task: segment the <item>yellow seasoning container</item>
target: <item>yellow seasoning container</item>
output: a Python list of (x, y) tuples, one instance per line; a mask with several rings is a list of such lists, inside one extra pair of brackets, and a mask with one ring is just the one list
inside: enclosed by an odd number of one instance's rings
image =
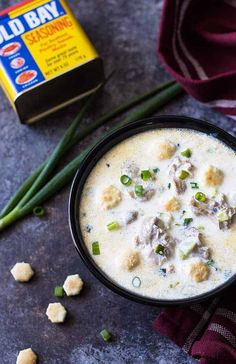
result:
[(44, 0), (27, 0), (0, 12), (0, 83), (23, 123), (32, 123), (48, 114), (81, 98), (96, 90), (104, 79), (103, 63), (93, 46), (69, 8), (65, 0), (56, 0), (52, 1)]

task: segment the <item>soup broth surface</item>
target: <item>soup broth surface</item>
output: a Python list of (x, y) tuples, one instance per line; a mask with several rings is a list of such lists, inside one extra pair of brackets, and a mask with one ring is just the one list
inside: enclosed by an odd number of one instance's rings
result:
[(236, 271), (236, 210), (236, 157), (235, 152), (214, 137), (198, 132), (185, 129), (159, 129), (136, 134), (115, 146), (102, 157), (90, 173), (84, 186), (80, 203), (79, 219), (83, 238), (88, 250), (96, 263), (109, 278), (119, 285), (140, 295), (160, 299), (177, 299), (195, 296), (215, 288), (230, 278)]

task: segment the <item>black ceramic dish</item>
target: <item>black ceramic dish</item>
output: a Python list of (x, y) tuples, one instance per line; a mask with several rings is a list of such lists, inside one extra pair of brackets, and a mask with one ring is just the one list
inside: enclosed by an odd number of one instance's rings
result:
[(75, 246), (82, 259), (92, 273), (106, 286), (122, 296), (140, 303), (157, 306), (161, 306), (185, 304), (190, 304), (198, 302), (220, 294), (231, 286), (236, 282), (236, 275), (233, 276), (223, 284), (212, 290), (202, 294), (192, 297), (173, 300), (149, 298), (130, 291), (120, 286), (103, 272), (96, 264), (87, 249), (82, 237), (79, 222), (79, 208), (81, 195), (84, 184), (90, 172), (101, 157), (115, 145), (127, 138), (138, 133), (154, 129), (165, 128), (182, 128), (194, 130), (202, 132), (212, 136), (223, 142), (236, 152), (236, 139), (225, 131), (211, 124), (204, 121), (182, 116), (159, 116), (131, 123), (117, 130), (108, 137), (104, 138), (95, 146), (92, 149), (84, 160), (73, 181), (69, 202), (69, 220), (71, 232)]

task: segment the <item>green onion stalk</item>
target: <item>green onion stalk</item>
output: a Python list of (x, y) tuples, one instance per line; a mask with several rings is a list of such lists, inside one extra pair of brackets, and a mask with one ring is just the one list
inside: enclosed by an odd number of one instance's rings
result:
[[(57, 163), (62, 154), (63, 148), (67, 150), (94, 130), (116, 116), (129, 109), (129, 104), (132, 107), (146, 99), (146, 101), (141, 106), (132, 112), (119, 123), (108, 131), (104, 137), (107, 137), (122, 126), (127, 124), (150, 116), (163, 106), (183, 92), (183, 90), (180, 85), (174, 83), (168, 86), (165, 84), (156, 88), (156, 92), (162, 91), (156, 94), (152, 91), (143, 95), (138, 98), (131, 100), (130, 104), (126, 103), (115, 109), (105, 114), (88, 127), (84, 127), (81, 132), (69, 138), (66, 131), (67, 140), (67, 144), (63, 142), (65, 135), (59, 144), (64, 147), (61, 149), (57, 146), (51, 157), (45, 162), (40, 165), (24, 183), (10, 201), (6, 208), (2, 211), (0, 221), (0, 232), (15, 222), (31, 213), (36, 206), (40, 206), (51, 197), (58, 192), (72, 180), (76, 171), (87, 154), (97, 143), (93, 143), (70, 162), (50, 180), (47, 180), (49, 173), (47, 172), (52, 170), (51, 166)], [(86, 103), (79, 115), (85, 114)], [(147, 94), (151, 94), (151, 98), (148, 98)], [(77, 126), (78, 122), (79, 116), (77, 116)], [(103, 139), (104, 136), (98, 139)]]
[[(174, 81), (168, 81), (160, 84), (151, 90), (138, 97), (136, 97), (129, 101), (122, 104), (118, 107), (106, 113), (99, 118), (88, 126), (84, 127), (80, 132), (73, 136), (71, 140), (65, 148), (64, 152), (68, 151), (72, 147), (86, 137), (92, 132), (104, 124), (128, 110), (144, 101), (173, 84), (174, 84)], [(18, 203), (26, 194), (47, 164), (48, 160), (47, 160), (42, 163), (39, 166), (26, 180), (20, 187), (0, 213), (0, 219), (5, 216), (15, 208)], [(80, 113), (79, 113), (75, 120), (79, 117)]]
[(47, 178), (53, 170), (57, 164), (60, 159), (71, 146), (75, 144), (76, 133), (76, 129), (83, 119), (83, 117), (93, 103), (98, 93), (105, 85), (109, 81), (113, 74), (113, 71), (96, 91), (91, 95), (87, 99), (84, 105), (81, 110), (78, 114), (65, 133), (52, 154), (47, 160), (40, 164), (38, 168), (32, 173), (20, 187), (0, 213), (0, 219), (7, 215), (10, 212), (18, 205), (16, 204), (22, 205), (26, 202), (27, 198), (30, 199), (30, 195), (33, 195), (35, 191), (40, 188), (40, 183), (45, 184)]

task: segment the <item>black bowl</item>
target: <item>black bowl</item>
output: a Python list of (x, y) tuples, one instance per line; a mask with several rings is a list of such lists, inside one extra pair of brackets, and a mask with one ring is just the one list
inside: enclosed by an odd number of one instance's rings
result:
[(156, 299), (137, 294), (122, 287), (110, 278), (97, 266), (87, 249), (82, 237), (79, 221), (79, 214), (78, 216), (81, 194), (86, 180), (91, 171), (100, 158), (115, 145), (127, 138), (138, 133), (154, 129), (165, 128), (184, 128), (199, 131), (212, 136), (223, 142), (236, 152), (236, 138), (235, 138), (223, 130), (205, 121), (183, 116), (158, 116), (155, 117), (130, 123), (126, 126), (122, 127), (110, 134), (95, 145), (85, 158), (75, 176), (72, 186), (69, 201), (69, 221), (72, 237), (76, 248), (82, 259), (91, 272), (106, 286), (122, 296), (140, 303), (158, 306), (164, 306), (196, 303), (217, 295), (226, 290), (236, 282), (236, 275), (233, 276), (223, 284), (212, 290), (199, 295), (187, 298), (171, 300), (165, 299)]

